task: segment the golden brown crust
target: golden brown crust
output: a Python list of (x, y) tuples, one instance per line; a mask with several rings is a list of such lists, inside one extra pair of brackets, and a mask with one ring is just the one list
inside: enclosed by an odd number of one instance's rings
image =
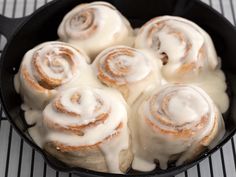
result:
[[(55, 88), (61, 85), (63, 81), (64, 78), (58, 79), (52, 78), (47, 75), (44, 71), (41, 63), (40, 60), (48, 67), (54, 67), (50, 65), (59, 66), (60, 66), (60, 62), (59, 64), (57, 60), (52, 60), (50, 64), (49, 59), (49, 55), (52, 57), (56, 58), (57, 57), (61, 57), (65, 59), (70, 65), (71, 67), (71, 71), (74, 73), (76, 69), (77, 64), (76, 63), (74, 60), (75, 55), (72, 51), (67, 48), (59, 47), (57, 47), (59, 51), (60, 52), (56, 54), (56, 53), (52, 51), (49, 53), (45, 54), (44, 59), (40, 58), (38, 51), (42, 50), (42, 48), (41, 48), (34, 52), (32, 59), (32, 65), (37, 74), (35, 74), (35, 76), (38, 80), (38, 83), (43, 87), (50, 90)], [(59, 71), (57, 71), (53, 70), (53, 72), (59, 73), (63, 72), (63, 70)]]
[[(107, 164), (105, 158), (105, 156), (102, 151), (98, 144), (90, 146), (84, 146), (79, 148), (75, 148), (71, 149), (63, 148), (64, 150), (62, 151), (55, 142), (49, 142), (45, 144), (44, 149), (58, 159), (66, 163), (71, 166), (80, 166), (80, 167), (92, 170), (103, 172), (109, 172)], [(127, 149), (123, 149), (119, 154), (119, 166), (120, 170), (124, 173), (128, 170), (133, 159), (133, 154), (131, 148), (131, 141), (129, 141), (129, 148)]]
[[(73, 25), (73, 23), (79, 23), (76, 21), (81, 20), (81, 24), (80, 25), (77, 33), (73, 35), (73, 33), (71, 33), (69, 29), (72, 28), (70, 26), (68, 30), (66, 26), (65, 27), (65, 28), (69, 36), (70, 35), (74, 38), (78, 40), (85, 40), (89, 38), (93, 35), (94, 35), (97, 30), (98, 26), (97, 22), (96, 21), (96, 14), (97, 10), (96, 9), (91, 7), (85, 6), (85, 9), (81, 9), (81, 11), (80, 11), (72, 17), (67, 19), (68, 20), (67, 25)], [(73, 30), (75, 30), (74, 28)]]
[(32, 88), (37, 90), (41, 92), (43, 92), (47, 90), (44, 88), (34, 80), (33, 80), (28, 71), (25, 67), (22, 67), (21, 69), (21, 73), (23, 77), (23, 78)]
[(77, 166), (88, 169), (103, 172), (108, 172), (108, 168), (106, 164), (105, 158), (99, 146), (95, 146), (89, 147), (83, 149), (72, 151), (59, 151), (58, 152), (57, 147), (53, 142), (49, 142), (45, 144), (44, 149), (58, 159), (70, 166), (75, 167)]
[[(160, 19), (164, 17), (157, 17), (152, 19), (143, 25), (138, 33), (142, 34), (146, 28), (148, 29), (147, 33), (145, 33), (145, 37), (147, 40), (147, 44), (149, 48), (153, 48), (154, 52), (154, 53), (158, 52), (161, 46), (161, 42), (158, 36), (154, 35), (163, 29), (163, 28), (168, 29), (168, 34), (173, 36), (181, 43), (185, 43), (186, 45), (185, 49), (184, 54), (180, 59), (181, 63), (181, 66), (175, 71), (179, 74), (185, 74), (194, 70), (199, 69), (200, 69), (207, 58), (205, 57), (207, 54), (206, 48), (205, 44), (203, 44), (198, 52), (198, 56), (191, 61), (195, 61), (194, 62), (190, 62), (186, 60), (186, 56), (187, 58), (189, 52), (192, 50), (192, 46), (191, 42), (184, 33), (185, 32), (179, 31), (173, 27), (167, 24), (168, 21), (176, 21), (187, 25), (190, 26), (198, 32), (201, 33), (198, 28), (196, 28), (193, 24), (180, 20), (173, 18)], [(168, 54), (163, 52), (163, 54), (159, 54), (159, 58), (163, 61), (163, 65), (165, 65), (169, 62)]]
[[(110, 140), (113, 138), (114, 138), (120, 134), (120, 130), (122, 129), (123, 125), (123, 123), (120, 123), (116, 128), (113, 133), (114, 134), (112, 134), (108, 136), (104, 139), (101, 141), (96, 143), (96, 144), (80, 146), (73, 146), (67, 145), (57, 141), (55, 141), (49, 142), (55, 146), (57, 151), (66, 152), (74, 151), (78, 151), (89, 148), (92, 148), (100, 145), (100, 144)], [(78, 129), (78, 131), (75, 127), (75, 129), (70, 129), (69, 132), (71, 132), (76, 133), (77, 131), (81, 132), (81, 129)], [(67, 130), (61, 129), (61, 131), (68, 131), (68, 128)], [(84, 135), (80, 135), (78, 136), (82, 136)], [(60, 128), (59, 126), (58, 131)]]
[[(97, 75), (98, 77), (101, 81), (109, 86), (116, 85), (118, 86), (119, 85), (117, 81), (117, 79), (124, 77), (129, 72), (129, 68), (122, 63), (116, 63), (116, 69), (119, 68), (119, 70), (113, 70), (110, 65), (110, 62), (118, 57), (123, 56), (134, 57), (134, 52), (137, 52), (133, 49), (129, 48), (118, 48), (111, 51), (107, 54), (108, 53), (104, 53), (104, 55), (102, 55), (98, 58), (103, 58), (105, 57), (104, 61), (101, 65), (99, 62), (97, 63), (98, 73)], [(121, 85), (125, 85), (128, 83), (126, 82), (125, 82)]]

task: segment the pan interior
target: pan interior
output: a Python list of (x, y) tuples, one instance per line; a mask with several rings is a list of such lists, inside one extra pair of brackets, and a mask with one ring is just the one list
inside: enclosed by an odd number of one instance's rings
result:
[[(222, 68), (227, 77), (228, 91), (230, 98), (230, 107), (228, 111), (224, 116), (226, 127), (226, 133), (221, 144), (225, 143), (232, 135), (235, 130), (236, 124), (236, 105), (235, 101), (236, 85), (236, 60), (236, 51), (233, 46), (236, 46), (236, 32), (232, 26), (232, 25), (217, 13), (205, 5), (198, 1), (192, 0), (194, 1), (171, 0), (167, 1), (159, 0), (150, 0), (146, 1), (142, 0), (136, 0), (135, 3), (131, 0), (110, 0), (109, 2), (115, 5), (130, 21), (133, 27), (139, 27), (151, 18), (162, 15), (174, 15), (183, 17), (193, 21), (199, 25), (209, 33), (213, 40), (218, 54), (222, 60)], [(91, 1), (79, 0), (62, 1), (58, 0), (45, 6), (39, 10), (30, 17), (27, 20), (9, 42), (2, 56), (0, 75), (1, 97), (3, 106), (8, 117), (13, 124), (18, 130), (22, 136), (31, 141), (31, 139), (27, 132), (27, 128), (22, 111), (20, 110), (21, 100), (19, 96), (14, 89), (13, 82), (14, 74), (18, 71), (23, 55), (30, 49), (39, 43), (58, 39), (57, 33), (57, 29), (64, 15), (75, 6), (78, 4)], [(167, 175), (172, 175), (182, 171), (192, 166), (198, 161), (202, 159), (207, 155), (218, 148), (217, 146), (215, 149), (204, 153), (191, 163), (180, 167), (171, 166), (166, 172), (158, 169), (149, 173), (145, 173), (130, 171), (129, 174), (137, 174), (145, 176), (155, 174)], [(51, 165), (60, 170), (68, 171), (69, 168), (48, 154), (45, 155)], [(85, 173), (88, 171), (87, 170), (76, 168)]]

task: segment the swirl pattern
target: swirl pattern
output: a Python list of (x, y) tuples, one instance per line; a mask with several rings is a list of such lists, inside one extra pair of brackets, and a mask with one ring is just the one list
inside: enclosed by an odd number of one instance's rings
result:
[(158, 77), (158, 67), (154, 61), (153, 56), (149, 54), (139, 50), (125, 46), (114, 46), (116, 47), (109, 48), (105, 50), (97, 56), (93, 64), (97, 76), (100, 81), (108, 86), (116, 88), (121, 91), (123, 95), (129, 103), (132, 103), (141, 93), (149, 85), (159, 85), (160, 80)]
[[(150, 163), (150, 166), (153, 166), (154, 159), (158, 160), (161, 168), (166, 170), (168, 161), (177, 160), (177, 164), (179, 165), (186, 161), (190, 160), (201, 152), (217, 137), (222, 137), (224, 130), (224, 123), (221, 114), (211, 99), (203, 90), (198, 87), (190, 85), (170, 85), (163, 88), (158, 92), (151, 95), (143, 102), (139, 108), (138, 130), (139, 132), (141, 148), (141, 156)], [(149, 148), (147, 152), (142, 154), (142, 150), (147, 148), (148, 146)]]
[[(108, 3), (104, 2), (95, 2), (87, 4), (83, 4), (76, 7), (65, 16), (63, 20), (58, 29), (58, 34), (62, 40), (73, 44), (79, 48), (84, 49), (87, 54), (93, 59), (98, 53), (104, 49), (113, 45), (120, 44), (131, 45), (133, 42), (133, 31), (129, 23), (120, 13), (115, 7)], [(113, 24), (117, 24), (114, 26)]]
[(92, 35), (93, 35), (94, 31), (96, 30), (97, 26), (95, 19), (95, 15), (96, 13), (95, 9), (88, 9), (87, 11), (83, 10), (81, 11), (70, 19), (67, 19), (65, 26), (65, 32), (73, 38), (77, 39), (82, 40), (86, 39)]
[[(38, 46), (26, 53), (22, 62), (18, 77), (20, 81), (20, 91), (26, 103), (34, 108), (39, 109), (44, 107), (48, 99), (55, 95), (57, 88), (71, 81), (75, 77), (79, 75), (79, 68), (87, 67), (86, 59), (87, 61), (88, 57), (76, 49), (67, 44), (59, 42), (48, 42), (42, 44)], [(39, 98), (36, 104), (35, 102), (35, 97)]]
[(170, 80), (176, 79), (181, 80), (185, 77), (191, 77), (196, 75), (202, 70), (214, 70), (218, 64), (218, 60), (213, 43), (209, 35), (202, 29), (194, 23), (179, 17), (163, 16), (161, 17), (157, 17), (153, 19), (148, 22), (142, 27), (138, 33), (135, 43), (135, 47), (140, 48), (148, 48), (162, 61), (163, 65), (163, 73), (166, 78)]
[(39, 45), (27, 52), (24, 57), (19, 71), (14, 78), (15, 89), (21, 96), (23, 100), (22, 106), (27, 124), (32, 125), (28, 130), (29, 134), (37, 145), (58, 159), (70, 166), (103, 172), (116, 173), (126, 173), (131, 166), (134, 170), (143, 171), (153, 171), (158, 163), (160, 169), (167, 169), (169, 163), (175, 162), (177, 166), (191, 160), (208, 148), (217, 144), (225, 132), (224, 122), (221, 114), (227, 110), (229, 105), (224, 73), (220, 69), (220, 63), (210, 36), (196, 24), (180, 17), (163, 16), (154, 18), (146, 23), (139, 29), (133, 30), (127, 19), (112, 5), (106, 2), (93, 2), (79, 5), (66, 14), (58, 28), (59, 41), (46, 42)]
[[(121, 171), (125, 172), (130, 164), (132, 159), (132, 155), (129, 149), (129, 135), (127, 125), (127, 113), (125, 103), (120, 94), (113, 90), (105, 90), (87, 87), (80, 88), (74, 88), (68, 89), (60, 94), (47, 106), (43, 112), (43, 124), (47, 127), (49, 131), (45, 147), (49, 151), (55, 153), (56, 151), (56, 157), (64, 156), (67, 153), (79, 152), (74, 156), (78, 157), (76, 163), (71, 163), (69, 158), (62, 159), (60, 160), (65, 161), (72, 165), (76, 165), (91, 169), (100, 171), (121, 172)], [(127, 160), (125, 156), (123, 160), (123, 155), (120, 162), (120, 153), (124, 150), (123, 154), (128, 155), (128, 162), (122, 162)], [(84, 161), (84, 157), (82, 154), (86, 152), (88, 160)], [(119, 166), (123, 163), (128, 164), (124, 168)], [(88, 161), (91, 157), (96, 161)], [(114, 155), (109, 155), (113, 150)], [(114, 143), (117, 147), (112, 147)]]
[[(85, 91), (85, 89), (82, 93), (71, 90), (71, 92), (68, 91), (61, 96), (56, 98), (52, 104), (52, 109), (49, 109), (49, 112), (45, 111), (46, 117), (45, 115), (45, 120), (50, 128), (52, 128), (78, 134), (82, 136), (84, 134), (83, 131), (84, 128), (93, 126), (97, 124), (104, 123), (107, 119), (110, 112), (111, 108), (108, 103), (104, 103), (104, 100), (98, 94)], [(65, 122), (59, 122), (64, 119), (53, 119), (54, 117), (47, 114), (52, 114), (52, 110), (57, 113), (68, 116), (67, 121)], [(76, 120), (76, 124), (74, 123)]]

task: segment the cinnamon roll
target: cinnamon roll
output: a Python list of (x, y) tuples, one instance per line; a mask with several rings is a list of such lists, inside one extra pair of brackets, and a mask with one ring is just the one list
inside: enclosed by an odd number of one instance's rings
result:
[(158, 59), (162, 61), (163, 65), (162, 70), (163, 76), (168, 80), (172, 80), (183, 81), (184, 79), (188, 79), (198, 75), (200, 71), (210, 70), (214, 70), (218, 65), (218, 60), (216, 52), (212, 41), (209, 35), (202, 29), (196, 24), (186, 19), (180, 17), (168, 16), (160, 16), (162, 17), (157, 17), (149, 21), (144, 25), (141, 28), (138, 33), (135, 43), (135, 48), (143, 48), (148, 49), (155, 54)]
[[(21, 94), (23, 100), (26, 105), (31, 108), (36, 109), (43, 109), (49, 101), (51, 99), (54, 97), (58, 90), (62, 85), (71, 84), (75, 84), (79, 85), (84, 79), (85, 75), (90, 71), (87, 69), (89, 66), (85, 60), (89, 60), (85, 54), (69, 45), (65, 43), (59, 42), (47, 42), (37, 46), (25, 54), (18, 73), (15, 77), (15, 81), (16, 91)], [(92, 76), (92, 70), (90, 68), (91, 74)], [(83, 71), (89, 71), (86, 73)]]
[(158, 162), (161, 169), (167, 169), (167, 163), (171, 161), (176, 161), (176, 165), (180, 165), (185, 162), (191, 160), (198, 155), (211, 144), (221, 139), (225, 131), (222, 116), (218, 109), (210, 98), (201, 88), (191, 85), (176, 84), (178, 85), (168, 85), (158, 91), (150, 93), (137, 102), (132, 121), (133, 125), (132, 126), (134, 143), (133, 145), (135, 158), (133, 164), (133, 168), (138, 170), (145, 171), (153, 170), (155, 167), (154, 161)]
[(58, 34), (61, 40), (72, 44), (79, 48), (82, 48), (92, 59), (100, 52), (104, 49), (114, 45), (122, 44), (123, 45), (133, 45), (133, 29), (128, 21), (115, 7), (108, 3), (104, 2), (93, 2), (79, 5), (72, 10), (65, 16), (60, 25), (58, 29)]
[(159, 67), (154, 61), (153, 56), (146, 52), (125, 46), (115, 46), (105, 50), (98, 55), (93, 63), (93, 67), (98, 78), (102, 83), (110, 87), (114, 87), (120, 91), (129, 104), (132, 104), (139, 95), (146, 89), (160, 85), (160, 80)]
[(127, 125), (127, 111), (126, 104), (120, 93), (115, 90), (109, 89), (102, 89), (87, 87), (82, 87), (78, 88), (71, 88), (60, 93), (43, 111), (43, 123), (48, 132), (45, 139), (44, 148), (58, 159), (72, 166), (77, 166), (97, 171), (116, 173), (124, 173), (129, 167), (133, 158), (130, 146), (129, 133)]

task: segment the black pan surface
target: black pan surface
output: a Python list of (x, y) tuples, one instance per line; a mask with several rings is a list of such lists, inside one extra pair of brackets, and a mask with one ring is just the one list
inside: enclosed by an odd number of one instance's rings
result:
[(224, 116), (226, 127), (226, 134), (220, 143), (214, 148), (203, 153), (191, 162), (178, 167), (172, 166), (166, 170), (157, 169), (151, 172), (137, 172), (131, 171), (125, 175), (117, 175), (113, 174), (96, 172), (84, 169), (78, 167), (74, 168), (69, 167), (54, 158), (49, 154), (45, 152), (35, 145), (27, 132), (27, 125), (24, 120), (23, 113), (20, 109), (21, 99), (14, 89), (13, 80), (14, 76), (18, 70), (23, 56), (27, 51), (43, 41), (58, 40), (57, 29), (64, 15), (75, 6), (81, 3), (93, 2), (89, 0), (56, 0), (44, 6), (31, 15), (23, 19), (10, 19), (0, 16), (0, 33), (4, 34), (7, 38), (8, 42), (3, 52), (0, 64), (0, 95), (1, 103), (6, 115), (13, 126), (22, 138), (43, 155), (47, 163), (57, 170), (61, 171), (70, 172), (83, 176), (91, 177), (96, 176), (155, 176), (171, 176), (181, 172), (193, 166), (217, 150), (233, 136), (236, 130), (236, 99), (235, 101), (236, 87), (236, 30), (224, 17), (207, 5), (197, 0), (111, 0), (107, 0), (119, 9), (130, 21), (133, 27), (139, 27), (151, 18), (162, 15), (174, 15), (183, 17), (191, 20), (199, 25), (209, 33), (213, 40), (218, 54), (222, 59), (222, 68), (227, 77), (228, 91), (230, 98), (230, 107), (228, 111)]

